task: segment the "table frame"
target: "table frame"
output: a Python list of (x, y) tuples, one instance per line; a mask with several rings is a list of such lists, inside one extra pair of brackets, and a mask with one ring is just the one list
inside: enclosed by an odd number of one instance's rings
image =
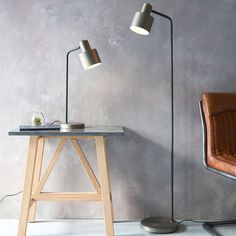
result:
[[(113, 224), (114, 218), (112, 202), (111, 184), (110, 182), (108, 160), (106, 141), (106, 136), (97, 136), (30, 136), (28, 153), (28, 157), (25, 176), (24, 186), (21, 209), (17, 236), (25, 236), (27, 231), (27, 222), (35, 222), (35, 216), (37, 204), (38, 201), (101, 201), (103, 205), (103, 208), (106, 232), (106, 236), (114, 236), (114, 229)], [(41, 192), (44, 186), (59, 157), (62, 150), (66, 142), (70, 142), (78, 156), (83, 167), (87, 175), (95, 189), (95, 192)], [(100, 184), (94, 173), (77, 139), (85, 139), (95, 139), (99, 173), (100, 177)], [(41, 169), (43, 158), (45, 140), (51, 138), (58, 139), (60, 140), (54, 152), (53, 156), (46, 169), (44, 174), (41, 176)]]

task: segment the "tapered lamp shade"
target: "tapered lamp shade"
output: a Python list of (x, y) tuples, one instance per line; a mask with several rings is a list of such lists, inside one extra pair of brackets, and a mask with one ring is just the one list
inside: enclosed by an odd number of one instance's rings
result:
[(91, 48), (88, 41), (86, 40), (82, 40), (80, 43), (80, 48), (82, 52), (79, 55), (80, 61), (84, 70), (88, 70), (98, 66), (102, 63), (101, 62), (100, 58), (96, 49), (91, 49)]
[(141, 12), (136, 12), (133, 18), (133, 20), (131, 24), (130, 29), (136, 33), (143, 35), (149, 35), (154, 19), (150, 14), (152, 9), (152, 7), (150, 4), (146, 3), (145, 3), (142, 8)]

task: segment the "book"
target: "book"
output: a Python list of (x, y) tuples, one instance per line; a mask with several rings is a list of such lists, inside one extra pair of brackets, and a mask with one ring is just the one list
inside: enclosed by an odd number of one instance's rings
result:
[(20, 131), (35, 131), (50, 130), (60, 130), (60, 125), (56, 124), (51, 125), (49, 124), (43, 124), (41, 125), (20, 125), (19, 127)]

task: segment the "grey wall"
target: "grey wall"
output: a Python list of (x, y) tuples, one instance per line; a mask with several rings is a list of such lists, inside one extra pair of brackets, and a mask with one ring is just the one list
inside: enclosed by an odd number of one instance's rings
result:
[[(70, 119), (85, 121), (87, 125), (121, 125), (127, 127), (125, 137), (112, 138), (108, 141), (115, 216), (119, 219), (136, 218), (153, 215), (168, 215), (170, 211), (170, 194), (169, 190), (170, 176), (170, 118), (169, 23), (156, 16), (151, 35), (147, 37), (136, 35), (129, 31), (130, 22), (135, 11), (141, 8), (143, 1), (102, 0), (58, 1), (0, 0), (0, 64), (1, 76), (0, 109), (1, 113), (0, 120), (1, 127), (0, 138), (0, 196), (22, 189), (26, 158), (28, 139), (23, 137), (8, 137), (7, 132), (20, 124), (30, 122), (32, 109), (43, 111), (48, 120), (64, 119), (65, 52), (76, 46), (81, 39), (89, 39), (91, 45), (99, 50), (103, 62), (102, 66), (87, 72), (83, 71), (75, 53), (71, 58), (70, 81)], [(201, 130), (197, 103), (202, 92), (207, 91), (235, 91), (236, 85), (236, 14), (236, 0), (152, 0), (153, 8), (172, 16), (174, 21), (175, 73), (174, 83), (175, 103), (175, 218), (192, 218), (197, 219), (230, 218), (235, 216), (236, 202), (236, 183), (205, 170), (202, 163), (201, 142)], [(91, 188), (73, 152), (68, 145), (47, 185), (45, 190), (90, 190)], [(37, 214), (39, 218), (88, 217), (97, 218), (103, 216), (99, 203), (40, 203)], [(18, 218), (21, 196), (5, 200), (0, 207), (0, 218)], [(94, 156), (94, 142), (81, 142), (83, 147), (92, 165), (96, 167)], [(51, 140), (46, 147), (47, 162), (56, 143)]]

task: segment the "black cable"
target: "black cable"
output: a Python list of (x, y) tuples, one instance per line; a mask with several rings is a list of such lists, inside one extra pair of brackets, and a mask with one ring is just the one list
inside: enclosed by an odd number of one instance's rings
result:
[(188, 219), (184, 219), (184, 220), (179, 221), (176, 223), (180, 224), (184, 222), (189, 222), (198, 223), (202, 224), (206, 222), (205, 221), (201, 221)]
[(48, 125), (51, 126), (56, 123), (62, 124), (60, 123), (63, 123), (59, 120), (56, 120), (54, 121)]
[(0, 204), (6, 199), (4, 198), (11, 197), (18, 195), (24, 191), (19, 191), (19, 192), (12, 194), (10, 194), (3, 196), (1, 200), (0, 199)]
[(214, 230), (214, 225), (215, 227), (219, 226), (231, 224), (236, 224), (236, 220), (226, 221), (201, 221), (195, 220), (186, 219), (176, 222), (179, 224), (183, 222), (191, 222), (198, 223), (202, 224), (203, 229), (207, 232), (212, 236), (221, 236), (221, 234), (220, 234)]

